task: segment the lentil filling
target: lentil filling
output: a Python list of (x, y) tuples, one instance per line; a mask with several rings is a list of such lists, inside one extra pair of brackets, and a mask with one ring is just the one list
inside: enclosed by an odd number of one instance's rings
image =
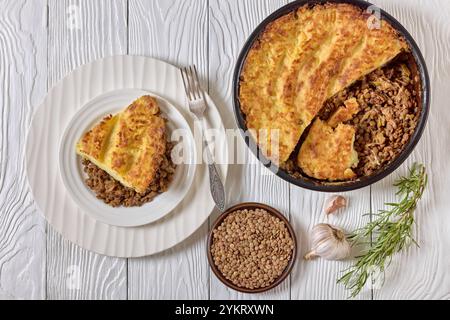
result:
[[(327, 120), (347, 99), (356, 98), (359, 105), (359, 112), (350, 120), (344, 123), (354, 126), (356, 130), (354, 147), (358, 155), (359, 163), (354, 170), (358, 177), (373, 175), (390, 163), (398, 156), (409, 141), (415, 130), (420, 116), (416, 89), (414, 84), (418, 82), (418, 78), (414, 79), (412, 73), (405, 62), (400, 60), (372, 72), (348, 88), (343, 90), (327, 101), (318, 116), (323, 120)], [(290, 158), (285, 167), (288, 172), (295, 177), (304, 176), (295, 164), (295, 156)]]

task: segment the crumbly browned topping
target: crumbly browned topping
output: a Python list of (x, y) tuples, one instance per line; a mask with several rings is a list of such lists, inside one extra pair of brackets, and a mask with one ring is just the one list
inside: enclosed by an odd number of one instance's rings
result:
[(134, 189), (140, 193), (144, 193), (155, 178), (165, 152), (167, 131), (166, 120), (160, 110), (157, 99), (151, 96), (145, 95), (133, 101), (128, 107), (112, 116), (108, 116), (81, 137), (76, 146), (76, 151), (81, 157), (86, 158), (97, 164), (125, 185)]
[(132, 189), (124, 186), (119, 182), (113, 178), (107, 173), (85, 158), (81, 161), (84, 167), (84, 171), (88, 176), (86, 183), (89, 188), (96, 194), (97, 198), (114, 207), (123, 206), (127, 207), (140, 206), (151, 201), (159, 194), (167, 190), (175, 171), (175, 166), (172, 161), (170, 155), (173, 145), (168, 142), (163, 160), (154, 180), (144, 193), (139, 193)]
[(377, 28), (367, 28), (368, 13), (359, 7), (351, 4), (330, 2), (325, 4), (306, 4), (278, 18), (266, 25), (250, 49), (245, 59), (239, 81), (239, 105), (245, 117), (246, 126), (255, 133), (264, 130), (278, 131), (277, 149), (271, 150), (275, 147), (270, 134), (253, 135), (262, 153), (277, 164), (285, 162), (293, 152), (302, 134), (317, 115), (326, 100), (367, 73), (386, 64), (401, 52), (408, 49), (407, 43), (386, 20), (381, 19)]
[(213, 238), (211, 252), (214, 262), (223, 276), (237, 286), (250, 289), (262, 288), (268, 286), (281, 276), (292, 256), (294, 244), (288, 229), (283, 221), (262, 209), (253, 210), (238, 210), (231, 213), (225, 218), (219, 227), (213, 231)]
[[(320, 118), (326, 120), (349, 99), (356, 98), (359, 105), (360, 111), (350, 120), (344, 123), (355, 126), (356, 134), (354, 147), (358, 154), (359, 163), (355, 170), (357, 177), (369, 176), (374, 174), (394, 160), (409, 141), (416, 128), (420, 114), (414, 83), (418, 79), (413, 79), (411, 72), (405, 63), (397, 61), (383, 68), (378, 69), (364, 77), (349, 88), (343, 90), (327, 101), (319, 114)], [(291, 160), (284, 169), (297, 178), (302, 175)]]

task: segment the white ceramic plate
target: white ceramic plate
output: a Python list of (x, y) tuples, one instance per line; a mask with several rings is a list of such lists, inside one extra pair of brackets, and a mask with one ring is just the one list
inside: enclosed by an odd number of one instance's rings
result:
[[(27, 175), (35, 201), (50, 225), (65, 238), (88, 250), (111, 256), (124, 257), (137, 257), (153, 254), (169, 248), (184, 240), (202, 225), (215, 206), (210, 194), (207, 166), (203, 164), (197, 164), (194, 180), (185, 197), (169, 214), (154, 222), (143, 226), (129, 227), (113, 226), (95, 219), (78, 206), (66, 190), (58, 167), (60, 150), (60, 142), (64, 131), (76, 112), (94, 98), (108, 92), (130, 88), (143, 90), (151, 92), (170, 102), (184, 116), (194, 134), (196, 125), (188, 109), (179, 69), (162, 61), (138, 56), (115, 56), (101, 59), (82, 66), (71, 73), (50, 90), (42, 104), (34, 114), (28, 134), (26, 148), (26, 165)], [(216, 154), (216, 159), (224, 181), (226, 180), (228, 153), (224, 127), (219, 113), (212, 100), (206, 96), (209, 107), (205, 117), (205, 126), (215, 129), (216, 148), (220, 148)], [(197, 149), (197, 158), (201, 155), (201, 150)]]
[[(90, 101), (73, 116), (61, 140), (60, 147), (59, 166), (62, 179), (67, 191), (80, 208), (95, 219), (111, 225), (122, 226), (138, 226), (153, 222), (161, 218), (174, 209), (187, 193), (192, 183), (195, 172), (196, 149), (194, 139), (189, 125), (182, 115), (174, 106), (164, 99), (142, 90), (130, 89), (124, 89), (106, 93), (99, 96)], [(167, 191), (157, 196), (150, 202), (140, 207), (112, 207), (97, 199), (94, 193), (85, 184), (86, 175), (83, 171), (80, 157), (76, 155), (75, 146), (80, 137), (107, 115), (116, 113), (121, 111), (133, 101), (144, 95), (153, 95), (157, 100), (163, 117), (167, 119), (168, 139), (176, 129), (181, 129), (184, 137), (180, 142), (184, 151), (183, 160), (178, 163), (173, 179)]]

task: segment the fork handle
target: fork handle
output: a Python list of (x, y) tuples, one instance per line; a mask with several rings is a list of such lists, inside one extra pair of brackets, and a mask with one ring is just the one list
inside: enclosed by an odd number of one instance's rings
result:
[(223, 184), (216, 166), (214, 162), (207, 142), (204, 136), (204, 149), (206, 149), (209, 173), (210, 187), (211, 194), (214, 201), (215, 201), (216, 206), (220, 209), (221, 213), (225, 211), (225, 193)]

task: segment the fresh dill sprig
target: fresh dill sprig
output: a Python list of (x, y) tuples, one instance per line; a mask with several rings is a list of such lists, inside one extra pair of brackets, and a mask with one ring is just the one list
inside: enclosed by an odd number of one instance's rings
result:
[(416, 207), (417, 203), (421, 197), (427, 184), (427, 175), (424, 165), (414, 163), (410, 169), (408, 176), (399, 178), (394, 184), (398, 189), (397, 194), (401, 200), (397, 203), (385, 203), (388, 209), (379, 211), (374, 221), (370, 222), (364, 227), (353, 232), (349, 237), (353, 244), (370, 241), (371, 237), (374, 237), (371, 247), (360, 256), (358, 257), (354, 265), (343, 271), (344, 275), (336, 281), (345, 285), (346, 289), (351, 291), (350, 297), (356, 297), (364, 287), (367, 281), (375, 271), (384, 273), (385, 269), (390, 263), (394, 254), (400, 251), (412, 242), (419, 246), (412, 236), (414, 220), (415, 222), (413, 213)]

